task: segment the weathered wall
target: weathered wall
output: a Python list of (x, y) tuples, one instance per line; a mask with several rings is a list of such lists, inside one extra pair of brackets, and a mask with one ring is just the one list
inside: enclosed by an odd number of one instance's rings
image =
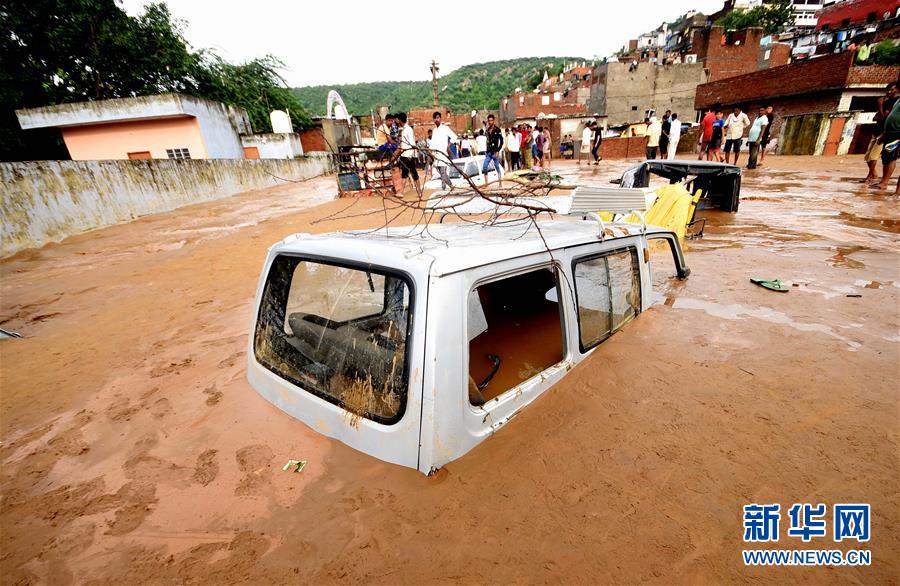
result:
[(331, 172), (331, 159), (323, 154), (287, 160), (130, 160), (82, 161), (36, 161), (0, 164), (0, 213), (2, 217), (0, 228), (0, 256), (4, 257), (25, 249), (39, 246), (94, 229), (128, 221), (140, 216), (172, 210), (182, 206), (227, 197), (244, 191), (282, 184), (283, 180), (302, 180)]
[(300, 135), (296, 133), (267, 133), (261, 134), (245, 135), (241, 136), (241, 142), (243, 147), (257, 147), (261, 159), (289, 159), (303, 154), (303, 149), (301, 142)]
[(649, 63), (640, 63), (635, 70), (629, 71), (629, 63), (612, 62), (599, 65), (594, 72), (591, 99), (587, 109), (602, 116), (606, 116), (609, 124), (615, 125), (642, 120), (647, 109), (654, 109), (658, 112), (669, 110), (680, 113), (683, 119), (691, 118), (686, 114), (693, 111), (694, 98), (696, 87), (706, 81), (706, 72), (701, 64), (679, 64), (659, 66)]

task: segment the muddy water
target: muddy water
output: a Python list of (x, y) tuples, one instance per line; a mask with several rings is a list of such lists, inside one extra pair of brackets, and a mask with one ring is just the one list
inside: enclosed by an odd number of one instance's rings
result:
[[(264, 582), (659, 582), (899, 582), (898, 374), (900, 359), (900, 291), (896, 199), (850, 181), (866, 169), (859, 158), (773, 158), (745, 177), (739, 213), (710, 212), (705, 237), (686, 244), (691, 279), (677, 282), (661, 258), (653, 262), (661, 303), (632, 320), (559, 384), (488, 441), (432, 478), (368, 458), (306, 429), (258, 397), (244, 380), (244, 362), (258, 272), (267, 246), (290, 232), (376, 226), (385, 215), (379, 200), (359, 201), (345, 221), (325, 219), (347, 207), (347, 201), (308, 207), (333, 193), (333, 179), (322, 179), (187, 208), (65, 240), (0, 263), (0, 327), (20, 331), (26, 338), (0, 340), (0, 463), (0, 572), (7, 583)], [(872, 503), (871, 567), (748, 569), (741, 564), (741, 506), (750, 502)], [(627, 165), (619, 162), (583, 169), (556, 161), (553, 171), (605, 185)], [(779, 278), (791, 286), (790, 293), (773, 293), (749, 283), (752, 276)], [(281, 472), (287, 459), (309, 460), (302, 474)], [(805, 547), (782, 533), (782, 547)], [(825, 540), (813, 548), (854, 547)]]

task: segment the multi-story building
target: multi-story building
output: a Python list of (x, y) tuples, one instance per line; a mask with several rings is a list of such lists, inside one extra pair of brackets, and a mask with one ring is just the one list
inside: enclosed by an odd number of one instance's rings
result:
[(502, 99), (500, 105), (500, 125), (507, 126), (522, 123), (536, 124), (540, 120), (546, 120), (555, 137), (577, 132), (586, 120), (594, 119), (594, 113), (587, 107), (591, 94), (591, 81), (593, 73), (593, 65), (585, 62), (568, 64), (563, 72), (554, 76), (545, 76), (544, 80), (533, 90), (527, 91), (517, 88), (514, 93)]

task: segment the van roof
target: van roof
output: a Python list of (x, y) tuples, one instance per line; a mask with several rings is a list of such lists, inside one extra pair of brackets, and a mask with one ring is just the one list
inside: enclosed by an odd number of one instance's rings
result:
[[(314, 243), (319, 250), (325, 245), (340, 257), (341, 251), (365, 251), (366, 256), (379, 259), (410, 258), (421, 254), (433, 258), (432, 273), (439, 276), (494, 262), (576, 245), (592, 243), (599, 241), (599, 227), (596, 222), (572, 218), (563, 220), (538, 221), (539, 230), (528, 220), (502, 225), (487, 225), (462, 222), (429, 225), (426, 233), (422, 226), (395, 226), (375, 231), (354, 231), (319, 234), (296, 234), (285, 239), (279, 246), (279, 252), (308, 253), (304, 244)], [(608, 230), (605, 240), (630, 237), (642, 233), (639, 225), (624, 223), (603, 223)], [(665, 231), (658, 228), (648, 227), (647, 232)]]

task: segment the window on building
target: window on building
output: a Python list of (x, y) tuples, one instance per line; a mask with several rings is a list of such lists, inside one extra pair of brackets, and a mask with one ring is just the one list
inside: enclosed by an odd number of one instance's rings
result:
[(254, 337), (254, 353), (258, 361), (269, 370), (306, 391), (342, 407), (352, 414), (383, 423), (392, 423), (402, 418), (407, 396), (407, 349), (411, 302), (410, 286), (405, 277), (390, 271), (367, 267), (354, 267), (331, 264), (289, 256), (279, 256), (274, 261), (268, 275)]
[(848, 18), (846, 18), (841, 21), (841, 28), (848, 28), (850, 25), (850, 19)]
[(547, 267), (481, 285), (469, 294), (467, 326), (469, 345), (468, 390), (470, 402), (475, 406), (497, 397), (563, 360), (564, 354), (561, 311), (558, 303), (559, 289), (556, 271)]
[(639, 267), (636, 249), (634, 247), (577, 260), (574, 264), (575, 290), (578, 309), (579, 338), (581, 350), (585, 351), (595, 346), (624, 325), (640, 311), (641, 297)]
[(869, 13), (868, 13), (866, 22), (868, 23), (872, 23), (876, 22), (877, 18), (877, 13), (875, 12), (871, 12)]
[(166, 154), (169, 159), (192, 159), (188, 148), (175, 148), (173, 149), (166, 149)]
[(550, 101), (550, 96), (548, 95), (542, 95), (541, 98), (541, 105), (549, 105)]
[(877, 112), (878, 108), (878, 103), (879, 96), (853, 96), (851, 99), (848, 110), (851, 111)]
[(525, 96), (519, 96), (519, 104), (520, 106), (524, 105), (525, 98), (523, 97)]
[(638, 106), (634, 105), (631, 108), (632, 111), (636, 111), (638, 110)]
[(556, 101), (560, 101), (561, 97), (561, 93), (559, 92), (554, 92), (553, 96), (553, 100)]

